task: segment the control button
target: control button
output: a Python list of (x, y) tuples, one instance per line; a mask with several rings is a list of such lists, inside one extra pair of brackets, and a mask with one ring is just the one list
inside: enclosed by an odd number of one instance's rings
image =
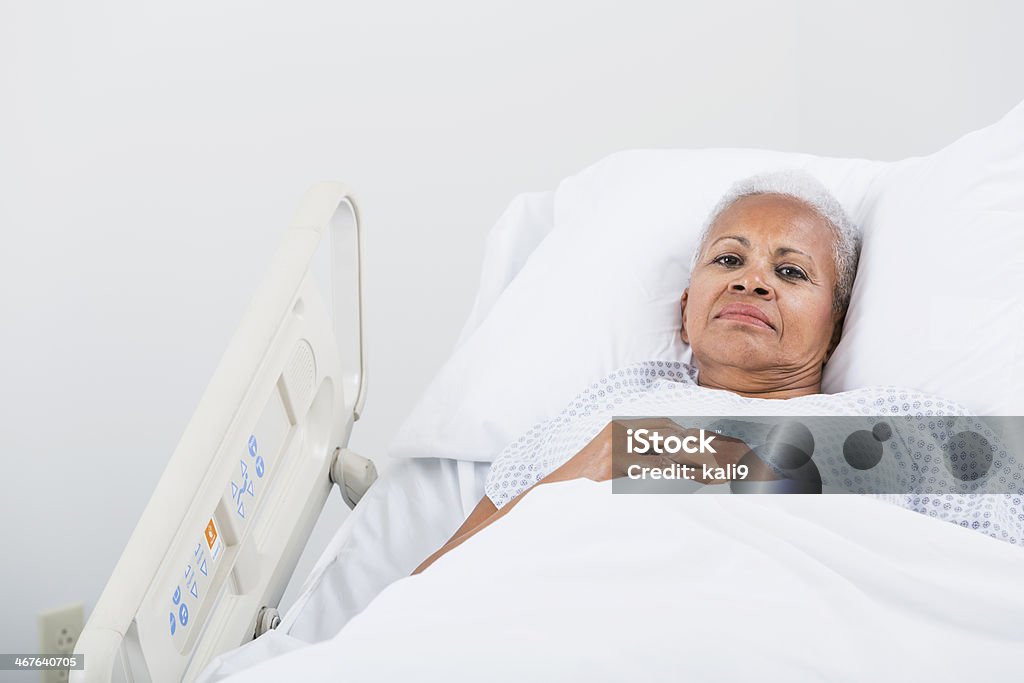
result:
[(212, 549), (217, 538), (217, 532), (216, 527), (212, 519), (210, 519), (206, 528), (205, 533), (208, 545)]

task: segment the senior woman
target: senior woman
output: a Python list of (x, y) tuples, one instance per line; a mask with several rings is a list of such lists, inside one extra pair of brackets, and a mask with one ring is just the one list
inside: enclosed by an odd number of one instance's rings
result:
[[(489, 471), (484, 497), (451, 539), (417, 568), (417, 573), (509, 512), (534, 486), (584, 477), (602, 482), (622, 474), (612, 462), (613, 441), (622, 430), (613, 430), (610, 416), (628, 414), (727, 414), (753, 405), (767, 415), (768, 405), (786, 403), (797, 415), (872, 414), (893, 394), (861, 390), (833, 396), (821, 395), (822, 369), (838, 343), (857, 268), (860, 236), (836, 199), (809, 174), (789, 171), (752, 177), (736, 184), (713, 210), (703, 230), (693, 262), (689, 285), (681, 295), (681, 337), (692, 349), (692, 365), (652, 361), (620, 370), (578, 396), (560, 416), (531, 430), (502, 453)], [(717, 438), (715, 454), (683, 456), (687, 463), (734, 464), (751, 451), (741, 440)], [(955, 405), (935, 398), (932, 415), (967, 414)], [(653, 412), (657, 406), (674, 408), (674, 412)], [(658, 424), (682, 430), (667, 419)], [(652, 396), (666, 398), (661, 403), (649, 401)]]

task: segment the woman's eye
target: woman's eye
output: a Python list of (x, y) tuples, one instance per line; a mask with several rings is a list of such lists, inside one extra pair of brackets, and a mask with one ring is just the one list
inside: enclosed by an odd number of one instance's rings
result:
[(713, 262), (716, 263), (727, 266), (735, 266), (740, 265), (740, 260), (737, 256), (733, 255), (723, 255), (716, 258)]
[(807, 276), (798, 268), (790, 266), (785, 266), (778, 269), (778, 272), (784, 277), (788, 278), (807, 279)]

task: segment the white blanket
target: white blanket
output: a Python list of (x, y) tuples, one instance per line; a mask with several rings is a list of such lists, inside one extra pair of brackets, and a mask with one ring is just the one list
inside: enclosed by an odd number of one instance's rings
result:
[(580, 480), (537, 487), (512, 512), (434, 564), (424, 574), (394, 582), (334, 638), (269, 660), (230, 681), (453, 681), (900, 680), (955, 681), (1016, 679), (1024, 666), (1024, 551), (1018, 547), (863, 496), (611, 496), (609, 484)]

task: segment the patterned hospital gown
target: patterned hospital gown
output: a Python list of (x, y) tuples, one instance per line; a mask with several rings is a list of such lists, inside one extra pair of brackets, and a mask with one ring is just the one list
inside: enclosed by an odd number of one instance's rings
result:
[[(900, 429), (909, 431), (901, 441), (905, 448), (897, 448), (879, 467), (861, 471), (848, 466), (840, 457), (817, 462), (823, 484), (855, 493), (866, 493), (920, 513), (979, 531), (1012, 544), (1024, 543), (1024, 466), (984, 424), (969, 417), (971, 413), (952, 401), (897, 387), (866, 388), (830, 395), (818, 394), (783, 400), (756, 399), (697, 385), (697, 368), (674, 361), (646, 361), (627, 366), (594, 383), (574, 398), (559, 415), (530, 429), (501, 453), (492, 466), (485, 485), (486, 496), (499, 508), (564, 463), (593, 439), (615, 416), (863, 416), (867, 419), (886, 416), (901, 423)], [(950, 446), (953, 422), (966, 421), (995, 446), (985, 487), (963, 489), (932, 451)], [(814, 440), (841, 453), (842, 435), (814, 433)], [(742, 434), (728, 434), (747, 441)]]

